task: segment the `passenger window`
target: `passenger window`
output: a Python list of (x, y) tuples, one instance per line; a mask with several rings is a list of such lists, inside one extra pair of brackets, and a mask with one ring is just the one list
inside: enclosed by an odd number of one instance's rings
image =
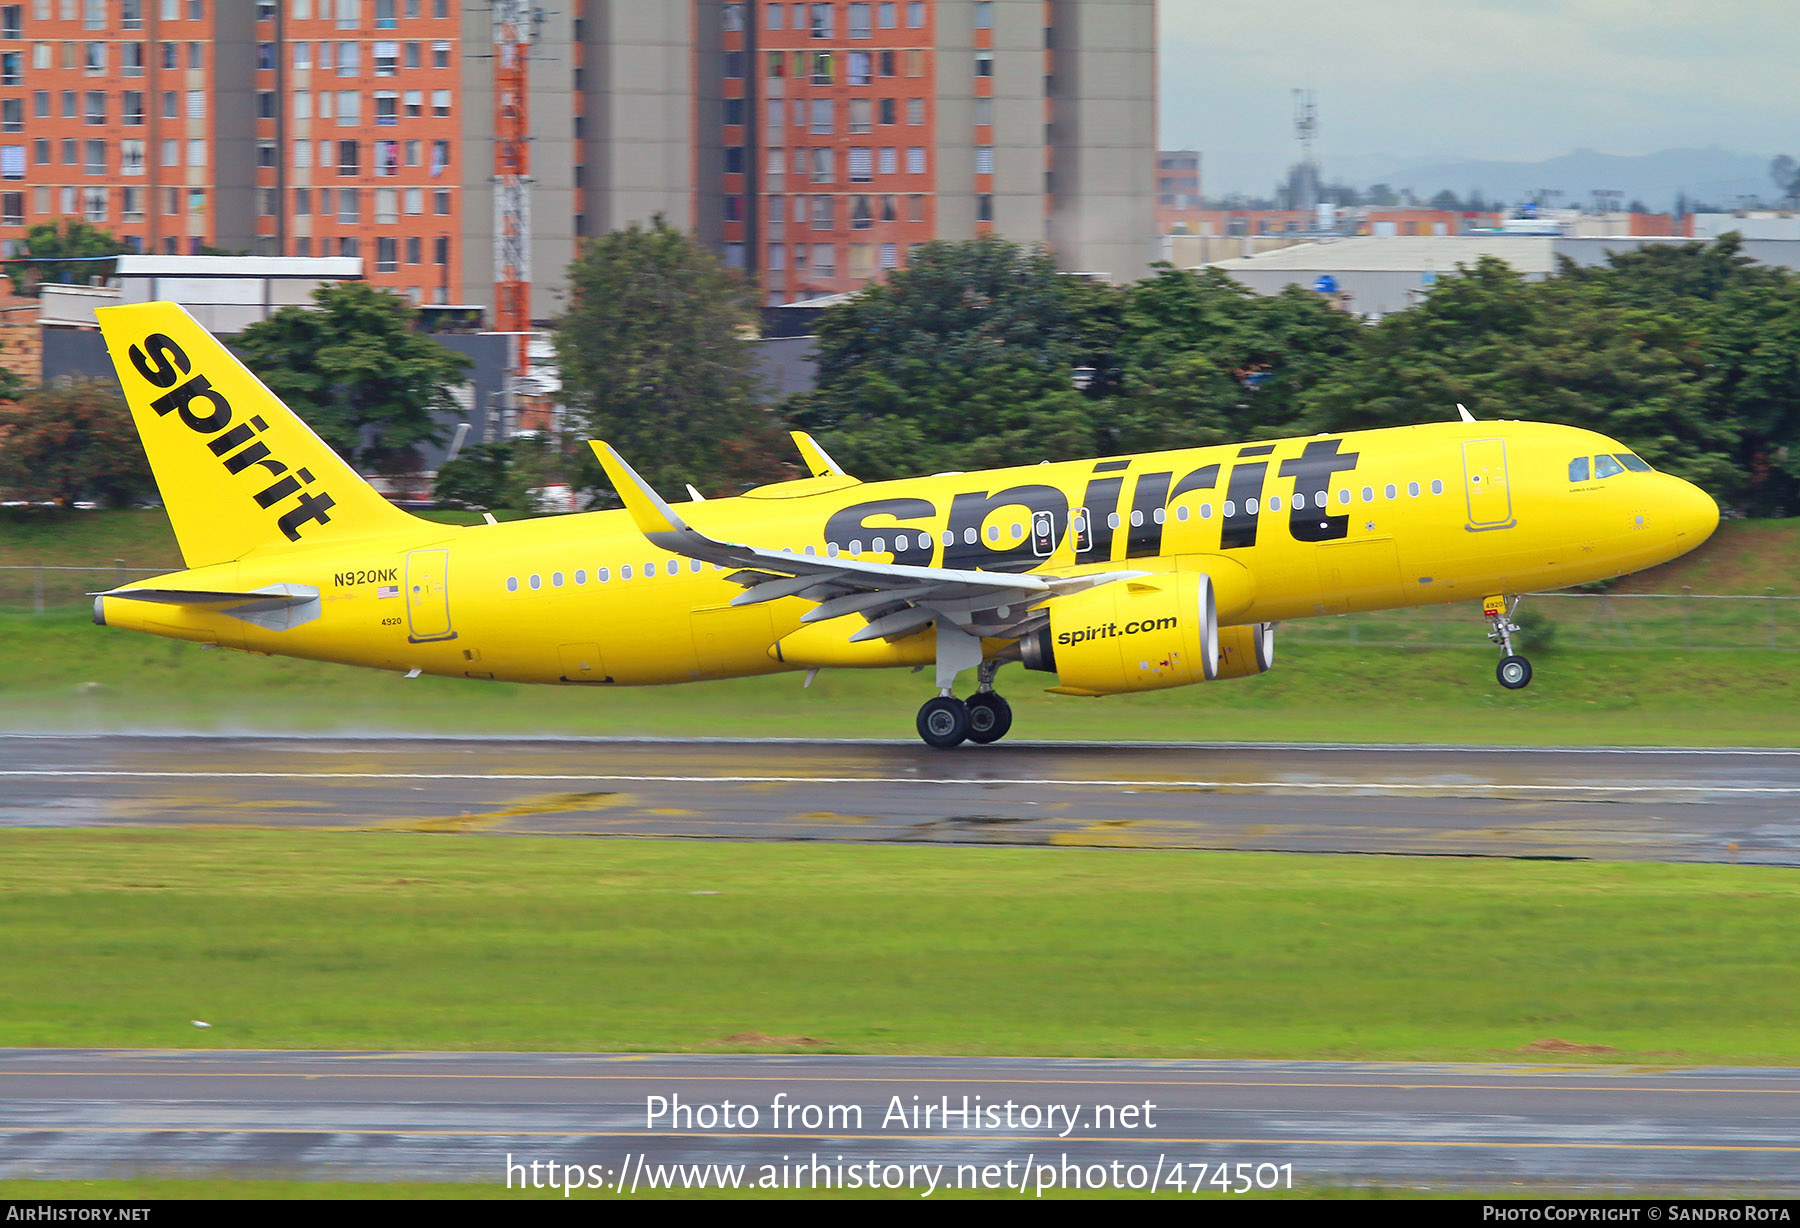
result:
[(1223, 514), (1227, 519), (1235, 517), (1237, 513), (1235, 500), (1228, 499), (1223, 502)]
[(1588, 482), (1590, 474), (1590, 462), (1588, 457), (1577, 457), (1569, 463), (1569, 480), (1573, 483)]
[(1280, 512), (1282, 504), (1280, 496), (1270, 496), (1268, 500), (1268, 507), (1271, 512)]
[(1306, 496), (1298, 491), (1294, 494), (1293, 505), (1294, 509), (1304, 509), (1306, 506)]
[(1396, 499), (1397, 495), (1397, 487), (1393, 484), (1386, 484), (1384, 491), (1385, 498), (1390, 501)]
[(1628, 470), (1635, 472), (1652, 472), (1652, 467), (1631, 452), (1621, 454), (1615, 454), (1615, 458)]
[(1418, 482), (1414, 481), (1408, 483), (1408, 493), (1409, 497), (1418, 497), (1420, 493), (1420, 488)]
[(1186, 505), (1182, 505), (1177, 508), (1176, 514), (1179, 521), (1186, 522), (1189, 518), (1190, 513), (1189, 509)]
[(541, 576), (537, 574), (532, 574), (529, 578), (529, 585), (531, 589), (536, 590), (541, 587)]
[(1605, 454), (1595, 457), (1595, 478), (1602, 479), (1624, 472), (1624, 468), (1612, 457)]
[(872, 549), (875, 554), (886, 553), (886, 542), (884, 537), (875, 537), (872, 543)]
[(510, 593), (517, 593), (519, 585), (517, 577), (508, 577), (506, 584), (507, 591)]
[(1444, 489), (1442, 481), (1437, 479), (1433, 479), (1430, 484), (1431, 493), (1434, 495), (1441, 495)]
[(577, 569), (574, 573), (574, 582), (578, 587), (586, 584), (586, 573), (585, 569)]
[(621, 579), (628, 581), (632, 578), (632, 568), (630, 564), (621, 565), (620, 572)]
[(596, 570), (596, 578), (599, 583), (607, 583), (610, 578), (610, 573), (608, 568), (603, 567)]

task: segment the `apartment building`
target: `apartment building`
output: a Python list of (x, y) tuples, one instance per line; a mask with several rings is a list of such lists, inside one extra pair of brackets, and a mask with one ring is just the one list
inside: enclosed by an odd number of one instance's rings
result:
[(1059, 0), (859, 0), (800, 3), (759, 0), (718, 5), (719, 29), (699, 37), (702, 64), (715, 56), (720, 72), (703, 85), (697, 102), (698, 229), (733, 264), (753, 274), (770, 305), (843, 292), (903, 265), (910, 250), (933, 238), (964, 239), (987, 233), (1050, 245), (1065, 268), (1133, 278), (1154, 258), (1154, 1), (1118, 0), (1102, 5)]
[[(1155, 0), (568, 0), (528, 8), (532, 318), (545, 320), (562, 310), (563, 272), (582, 238), (658, 216), (701, 235), (777, 304), (850, 289), (901, 265), (920, 242), (988, 233), (1050, 245), (1065, 268), (1133, 278), (1155, 257)], [(213, 251), (362, 258), (366, 279), (426, 303), (492, 303), (495, 221), (493, 125), (494, 5), (485, 0), (26, 0), (0, 4), (0, 248), (11, 254), (32, 223), (77, 217), (119, 236), (132, 251), (187, 255)]]

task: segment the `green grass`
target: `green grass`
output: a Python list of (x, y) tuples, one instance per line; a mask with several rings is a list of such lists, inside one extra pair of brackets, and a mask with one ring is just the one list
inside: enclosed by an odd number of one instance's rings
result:
[[(1539, 672), (1528, 691), (1498, 689), (1482, 620), (1466, 605), (1287, 623), (1278, 631), (1278, 667), (1266, 676), (1148, 695), (1082, 701), (1042, 693), (1054, 680), (1010, 666), (1000, 676), (1023, 738), (1090, 739), (1447, 741), (1543, 744), (1795, 745), (1800, 721), (1788, 697), (1800, 682), (1800, 603), (1546, 599), (1527, 604), (1556, 624), (1553, 646), (1529, 649)], [(913, 712), (929, 690), (928, 680), (903, 671), (827, 671), (805, 692), (797, 674), (677, 687), (599, 691), (397, 676), (289, 659), (252, 657), (90, 625), (84, 592), (115, 583), (114, 559), (132, 567), (178, 567), (179, 555), (162, 512), (59, 512), (0, 510), (0, 567), (53, 563), (95, 570), (42, 574), (48, 615), (32, 615), (37, 576), (0, 570), (0, 636), (11, 650), (0, 678), (0, 729), (229, 730), (910, 737)], [(1616, 592), (1800, 592), (1800, 520), (1726, 522), (1701, 551), (1620, 583)], [(474, 521), (473, 513), (433, 513), (439, 520)]]
[[(0, 730), (405, 731), (502, 735), (535, 733), (704, 736), (911, 737), (914, 709), (929, 692), (929, 678), (904, 671), (826, 671), (805, 691), (797, 674), (668, 687), (595, 690), (400, 676), (350, 667), (221, 651), (93, 625), (81, 616), (0, 616), (0, 638), (10, 650), (0, 678)], [(1084, 741), (1150, 739), (1616, 744), (1793, 745), (1800, 736), (1800, 652), (1706, 651), (1618, 652), (1562, 648), (1536, 656), (1537, 678), (1527, 691), (1505, 692), (1493, 681), (1494, 654), (1486, 648), (1414, 649), (1287, 640), (1279, 635), (1277, 667), (1266, 675), (1143, 695), (1088, 699), (1047, 695), (1054, 678), (1008, 666), (999, 683), (1016, 709), (1015, 736)]]
[[(780, 1050), (883, 1053), (1527, 1061), (1525, 1047), (1550, 1038), (1613, 1049), (1598, 1061), (1800, 1064), (1800, 872), (1776, 868), (1106, 851), (725, 844), (314, 832), (0, 831), (1, 1046), (650, 1051)], [(722, 1039), (749, 1033), (775, 1039), (747, 1044)]]

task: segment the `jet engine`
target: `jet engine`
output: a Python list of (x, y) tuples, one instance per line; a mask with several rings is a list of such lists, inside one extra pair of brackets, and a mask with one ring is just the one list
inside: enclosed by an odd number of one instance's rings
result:
[(1274, 623), (1255, 623), (1220, 628), (1220, 661), (1215, 677), (1221, 679), (1244, 677), (1264, 672), (1272, 667), (1274, 654)]
[(1060, 678), (1059, 693), (1090, 695), (1126, 693), (1185, 685), (1217, 677), (1220, 660), (1220, 637), (1212, 579), (1204, 572), (1168, 572), (1112, 583), (1054, 600), (1048, 605), (1049, 625), (1020, 641), (1021, 660), (1028, 669), (1056, 672)]

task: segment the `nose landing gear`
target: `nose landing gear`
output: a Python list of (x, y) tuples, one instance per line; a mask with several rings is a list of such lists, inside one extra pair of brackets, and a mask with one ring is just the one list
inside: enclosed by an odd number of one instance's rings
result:
[(1525, 656), (1514, 653), (1511, 636), (1522, 629), (1512, 621), (1512, 614), (1516, 610), (1519, 598), (1515, 597), (1509, 602), (1504, 596), (1496, 595), (1484, 599), (1484, 614), (1491, 623), (1487, 638), (1500, 646), (1503, 655), (1496, 668), (1496, 677), (1502, 687), (1511, 690), (1521, 689), (1530, 684), (1533, 674), (1532, 668)]

